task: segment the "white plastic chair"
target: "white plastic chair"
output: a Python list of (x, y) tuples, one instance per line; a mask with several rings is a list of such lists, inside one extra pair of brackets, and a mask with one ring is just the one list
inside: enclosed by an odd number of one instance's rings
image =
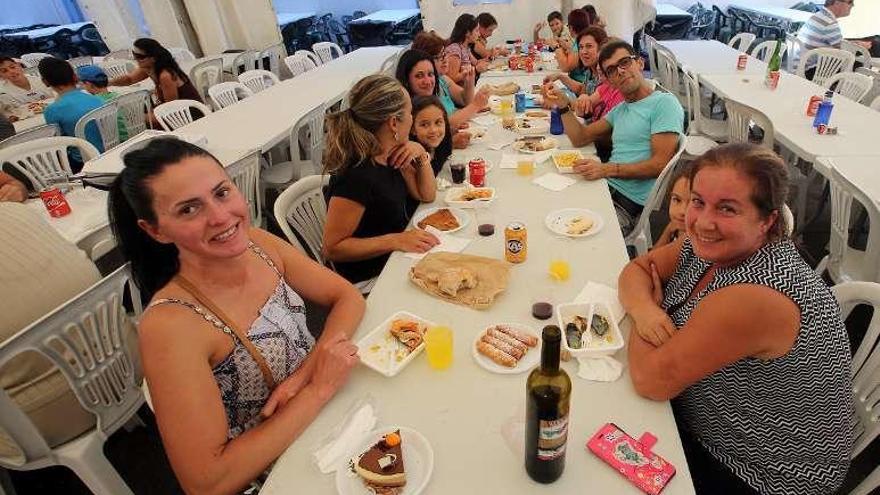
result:
[(650, 221), (651, 213), (662, 208), (666, 195), (667, 189), (671, 186), (670, 182), (675, 168), (685, 148), (685, 136), (681, 135), (679, 139), (677, 150), (673, 157), (669, 160), (660, 174), (655, 180), (641, 214), (634, 228), (625, 238), (625, 245), (633, 247), (638, 255), (646, 254), (653, 244)]
[(336, 44), (332, 42), (328, 42), (320, 42), (312, 44), (312, 49), (321, 59), (324, 64), (336, 58), (342, 57), (344, 54), (343, 50)]
[(226, 167), (226, 171), (230, 178), (236, 185), (248, 202), (252, 225), (258, 227), (262, 227), (262, 198), (260, 184), (260, 156), (258, 152), (254, 152), (249, 155)]
[(5, 341), (0, 347), (0, 364), (8, 364), (10, 360), (24, 352), (37, 352), (49, 360), (65, 378), (82, 407), (96, 416), (96, 428), (60, 446), (51, 447), (32, 421), (9, 396), (6, 391), (0, 389), (0, 426), (18, 447), (20, 456), (0, 458), (0, 465), (8, 469), (32, 470), (61, 464), (73, 470), (92, 492), (101, 495), (129, 495), (133, 493), (103, 454), (103, 445), (112, 434), (134, 417), (143, 402), (139, 360), (129, 339), (134, 337), (127, 327), (130, 318), (123, 304), (127, 292), (134, 307), (134, 318), (141, 314), (140, 294), (132, 282), (129, 266), (125, 265), (85, 291)]
[(208, 88), (222, 82), (223, 78), (223, 59), (219, 57), (205, 60), (193, 66), (190, 70), (189, 76), (191, 81), (204, 101), (208, 101)]
[(119, 114), (123, 119), (129, 139), (146, 130), (148, 126), (147, 115), (151, 108), (151, 92), (148, 90), (140, 90), (133, 92), (118, 96), (114, 101), (118, 108)]
[(751, 33), (743, 32), (745, 33), (740, 33), (735, 36), (727, 43), (730, 47), (735, 49), (743, 53), (748, 53), (749, 48), (756, 38), (755, 34)]
[(70, 65), (75, 69), (85, 66), (89, 65), (93, 65), (93, 56), (80, 56), (82, 57), (77, 57), (67, 60)]
[(656, 52), (658, 49), (658, 45), (657, 40), (653, 37), (649, 35), (645, 34), (644, 37), (645, 43), (645, 47), (648, 54), (649, 69), (651, 74), (653, 78), (657, 78), (658, 63), (657, 62)]
[[(769, 40), (761, 43), (752, 48), (751, 53), (752, 56), (768, 64), (770, 59), (771, 58), (776, 45), (776, 40)], [(784, 59), (788, 46), (785, 42), (780, 47), (780, 60)]]
[[(835, 169), (832, 167), (830, 181), (831, 215), (830, 245), (829, 252), (816, 267), (816, 272), (821, 274), (827, 270), (831, 279), (836, 283), (855, 281), (880, 282), (880, 227), (880, 212), (876, 203)], [(852, 206), (853, 201), (857, 201), (866, 210), (870, 226), (867, 243), (864, 251), (853, 248), (849, 243)]]
[(656, 76), (660, 83), (660, 85), (675, 96), (684, 107), (687, 102), (686, 97), (682, 90), (677, 61), (672, 53), (664, 49), (657, 48), (656, 52), (657, 62), (658, 66)]
[(786, 60), (786, 71), (790, 73), (795, 73), (797, 68), (796, 63), (799, 57), (803, 56), (805, 51), (805, 47), (799, 38), (798, 38), (796, 33), (786, 33), (785, 44), (787, 49), (788, 57)]
[(254, 93), (259, 92), (280, 82), (278, 76), (273, 72), (261, 69), (256, 69), (254, 70), (248, 71), (238, 76), (238, 81), (244, 85)]
[(826, 80), (837, 73), (844, 72), (852, 72), (855, 58), (853, 54), (844, 50), (829, 48), (817, 48), (808, 51), (802, 55), (798, 69), (798, 74), (802, 77), (806, 78), (807, 63), (814, 57), (817, 58), (815, 67), (816, 69), (811, 82), (824, 86)]
[(86, 140), (86, 126), (92, 122), (97, 126), (102, 142), (104, 152), (119, 144), (118, 109), (115, 101), (110, 101), (100, 107), (85, 114), (78, 120), (75, 126), (74, 135), (78, 138)]
[(196, 58), (192, 52), (188, 48), (174, 47), (169, 47), (168, 50), (171, 54), (174, 59), (179, 63), (186, 62), (190, 62), (196, 60)]
[(720, 142), (727, 141), (728, 137), (728, 125), (726, 121), (713, 120), (702, 115), (702, 93), (700, 88), (698, 76), (687, 69), (682, 69), (682, 76), (685, 89), (686, 103), (685, 108), (687, 112), (688, 123), (688, 133), (686, 137), (685, 153), (692, 157), (699, 156), (713, 148)]
[(309, 59), (315, 66), (315, 67), (319, 66), (323, 64), (323, 62), (320, 57), (313, 52), (305, 49), (300, 49), (302, 50), (298, 50), (293, 54), (295, 55), (299, 54), (304, 55), (309, 58)]
[[(261, 174), (261, 182), (264, 189), (281, 189), (286, 187), (302, 177), (316, 173), (321, 173), (322, 169), (320, 161), (322, 154), (324, 119), (326, 105), (318, 105), (299, 119), (291, 129), (289, 141), (291, 161), (275, 163), (267, 167)], [(307, 140), (301, 141), (300, 136), (306, 136)]]
[(0, 164), (9, 163), (23, 174), (37, 190), (41, 189), (55, 182), (64, 181), (72, 174), (68, 156), (68, 147), (77, 147), (84, 162), (97, 157), (100, 152), (90, 143), (80, 138), (64, 136), (43, 138), (7, 147), (0, 150)]
[(109, 59), (124, 60), (133, 60), (133, 54), (131, 49), (122, 49), (109, 52), (104, 58), (105, 60)]
[(863, 67), (871, 68), (873, 64), (871, 52), (867, 49), (860, 45), (845, 39), (841, 41), (841, 49), (849, 52), (853, 54), (857, 62), (861, 63)]
[(875, 110), (880, 111), (880, 95), (878, 95), (872, 102), (869, 106), (870, 108)]
[(764, 134), (761, 145), (772, 150), (775, 142), (775, 138), (774, 127), (770, 119), (762, 112), (752, 107), (733, 100), (725, 99), (725, 105), (728, 116), (729, 142), (744, 143), (749, 143), (749, 130), (753, 122), (763, 130)]
[(312, 69), (316, 68), (316, 66), (310, 58), (304, 54), (296, 53), (296, 54), (289, 56), (284, 59), (285, 64), (291, 72), (294, 78)]
[(232, 68), (231, 74), (236, 77), (240, 74), (257, 68), (256, 61), (257, 52), (252, 50), (248, 50), (237, 54), (233, 61), (231, 66)]
[(387, 75), (391, 77), (394, 77), (396, 70), (397, 65), (399, 60), (400, 52), (387, 58), (382, 64), (378, 72), (378, 73)]
[(873, 309), (872, 317), (862, 341), (852, 358), (852, 383), (855, 399), (858, 422), (852, 456), (853, 458), (862, 452), (880, 433), (880, 402), (876, 399), (880, 393), (880, 350), (874, 348), (880, 337), (880, 284), (871, 282), (853, 281), (835, 285), (832, 290), (841, 308), (841, 315), (845, 320), (857, 305), (870, 305)]
[(110, 80), (124, 76), (135, 70), (136, 65), (132, 60), (116, 59), (106, 59), (100, 64)]
[[(329, 184), (329, 175), (311, 175), (302, 178), (282, 192), (275, 201), (274, 208), (274, 217), (290, 243), (322, 264), (328, 265), (332, 267), (332, 263), (326, 261), (322, 255), (324, 225), (326, 220), (326, 205), (322, 189)], [(306, 246), (301, 245), (300, 238), (305, 242)]]
[(21, 131), (12, 136), (0, 141), (0, 150), (4, 149), (10, 146), (27, 142), (46, 137), (60, 136), (61, 134), (59, 127), (55, 124), (47, 124)]
[(880, 487), (880, 466), (878, 466), (848, 495), (867, 495), (876, 494), (875, 489)]
[(279, 44), (272, 45), (260, 51), (257, 57), (257, 69), (261, 69), (269, 71), (276, 75), (279, 79), (282, 77), (281, 70), (282, 60), (287, 56), (287, 52), (283, 43), (277, 43)]
[(33, 68), (37, 67), (40, 61), (41, 60), (48, 57), (52, 57), (52, 55), (47, 53), (36, 52), (34, 53), (27, 53), (20, 56), (21, 62), (26, 66), (24, 67)]
[(230, 81), (221, 83), (211, 86), (208, 90), (209, 95), (214, 104), (215, 108), (219, 110), (232, 105), (245, 98), (252, 96), (253, 92), (245, 85), (237, 81)]
[(872, 78), (863, 74), (852, 72), (844, 72), (833, 75), (824, 82), (823, 87), (830, 89), (833, 87), (835, 92), (854, 101), (859, 102), (870, 92), (873, 87), (874, 82)]
[(206, 115), (211, 114), (211, 109), (203, 103), (193, 100), (181, 99), (164, 103), (155, 107), (153, 111), (155, 116), (164, 130), (171, 131), (186, 125), (194, 121), (192, 110), (194, 108)]

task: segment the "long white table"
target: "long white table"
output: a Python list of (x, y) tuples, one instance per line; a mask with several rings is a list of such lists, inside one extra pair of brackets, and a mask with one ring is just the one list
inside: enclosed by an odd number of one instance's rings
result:
[(681, 66), (695, 72), (701, 76), (708, 74), (741, 74), (760, 75), (766, 73), (767, 64), (749, 55), (745, 71), (739, 71), (737, 67), (738, 58), (741, 52), (725, 44), (715, 40), (664, 40), (657, 43), (661, 46), (672, 52)]
[[(598, 428), (611, 420), (637, 438), (647, 429), (660, 439), (654, 450), (677, 467), (677, 473), (663, 492), (669, 495), (695, 493), (669, 404), (637, 397), (626, 373), (614, 383), (591, 382), (578, 378), (575, 361), (562, 365), (572, 378), (573, 389), (565, 472), (557, 482), (544, 486), (530, 480), (523, 467), (523, 439), (526, 374), (496, 375), (476, 365), (470, 351), (475, 337), (486, 326), (502, 322), (524, 323), (537, 331), (556, 320), (538, 321), (529, 314), (533, 296), (550, 294), (553, 303), (571, 301), (588, 280), (615, 286), (618, 274), (628, 260), (605, 181), (580, 181), (561, 192), (551, 192), (531, 183), (531, 178), (555, 169), (549, 160), (537, 167), (532, 177), (518, 176), (515, 170), (498, 168), (501, 151), (489, 150), (486, 144), (509, 133), (494, 124), (484, 142), (455, 152), (453, 161), (479, 155), (495, 166), (487, 175), (487, 184), (497, 189), (498, 197), (490, 208), (496, 227), (495, 236), (478, 237), (475, 218), (459, 235), (474, 239), (464, 252), (503, 260), (503, 227), (511, 221), (523, 221), (528, 227), (528, 260), (512, 268), (509, 284), (490, 309), (479, 311), (444, 302), (425, 294), (407, 279), (413, 260), (400, 253), (393, 253), (368, 299), (366, 313), (354, 339), (360, 338), (398, 310), (404, 310), (454, 329), (454, 360), (449, 370), (433, 371), (422, 354), (396, 376), (389, 379), (361, 365), (354, 370), (350, 381), (276, 462), (261, 493), (265, 495), (279, 495), (297, 492), (315, 494), (335, 493), (333, 475), (322, 475), (311, 462), (311, 453), (317, 442), (342, 420), (347, 409), (362, 396), (371, 395), (378, 406), (379, 426), (404, 425), (424, 434), (434, 450), (433, 474), (423, 494), (485, 494), (583, 493), (636, 494), (641, 492), (615, 471), (585, 449), (585, 442)], [(577, 240), (557, 238), (544, 225), (544, 218), (550, 211), (566, 207), (585, 207), (602, 215), (606, 226), (594, 236)], [(551, 254), (560, 247), (567, 250), (572, 276), (567, 282), (552, 282), (547, 273)], [(515, 79), (521, 86), (540, 79), (540, 75)], [(571, 146), (565, 136), (557, 136), (563, 148)], [(627, 354), (623, 350), (614, 357), (625, 362)]]
[(782, 20), (790, 24), (801, 24), (807, 21), (814, 14), (809, 12), (770, 5), (762, 5), (757, 3), (745, 5), (745, 4), (731, 3), (728, 7)]
[(828, 156), (819, 158), (815, 167), (827, 176), (831, 176), (829, 172), (832, 168), (837, 171), (880, 207), (880, 171), (880, 152), (870, 156), (869, 150), (863, 150), (866, 154), (856, 156), (834, 157)]
[(657, 3), (656, 8), (656, 16), (671, 16), (694, 17), (690, 13), (676, 6), (671, 4)]
[(385, 22), (389, 23), (396, 24), (416, 16), (420, 14), (420, 9), (387, 9), (385, 10), (380, 10), (363, 17), (350, 21), (351, 24), (377, 23), (381, 23)]
[(274, 146), (289, 138), (290, 131), (299, 118), (319, 105), (345, 94), (356, 81), (370, 74), (377, 72), (385, 60), (397, 54), (403, 47), (387, 46), (362, 48), (322, 65), (299, 76), (283, 81), (236, 104), (210, 114), (180, 129), (183, 133), (206, 135), (209, 142), (236, 149), (258, 149), (265, 153)]
[(298, 21), (304, 19), (313, 17), (317, 14), (314, 12), (280, 12), (276, 14), (277, 16), (278, 25), (282, 27), (287, 25)]

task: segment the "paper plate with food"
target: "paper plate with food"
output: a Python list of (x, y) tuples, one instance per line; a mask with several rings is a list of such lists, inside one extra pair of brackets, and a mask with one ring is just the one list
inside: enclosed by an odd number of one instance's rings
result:
[(451, 233), (458, 231), (467, 226), (470, 220), (470, 215), (460, 208), (440, 207), (432, 207), (416, 212), (412, 220), (413, 225), (421, 229), (425, 229), (430, 226), (442, 232)]
[(478, 126), (471, 126), (461, 131), (470, 134), (470, 143), (476, 143), (484, 141), (486, 138), (488, 130), (484, 127)]
[(532, 119), (549, 119), (550, 115), (547, 111), (543, 110), (528, 110), (524, 112), (524, 117)]
[(502, 96), (513, 95), (520, 91), (520, 87), (517, 83), (510, 82), (500, 84), (496, 85), (490, 84), (486, 84), (485, 86), (489, 92), (493, 95)]
[(516, 374), (530, 370), (540, 362), (540, 340), (537, 333), (528, 326), (517, 324), (509, 324), (505, 323), (491, 326), (478, 333), (473, 343), (472, 354), (478, 364), (489, 371), (501, 374)]
[(526, 135), (547, 134), (550, 130), (550, 125), (548, 119), (524, 117), (516, 120), (515, 132)]
[(597, 213), (587, 209), (575, 208), (567, 208), (551, 212), (545, 219), (545, 225), (553, 232), (559, 235), (575, 238), (585, 237), (590, 236), (598, 232), (602, 229), (604, 223), (602, 217)]
[(408, 312), (401, 311), (391, 316), (357, 343), (358, 351), (361, 362), (365, 365), (388, 377), (392, 377), (396, 375), (424, 349), (424, 334), (433, 323)]
[(512, 144), (512, 148), (517, 151), (523, 153), (537, 153), (557, 148), (558, 142), (555, 138), (551, 137), (531, 136), (526, 136), (528, 137), (516, 141)]
[(456, 206), (460, 208), (476, 208), (485, 206), (496, 198), (496, 192), (494, 188), (484, 187), (480, 188), (470, 187), (458, 187), (449, 189), (446, 194), (445, 198), (445, 202), (450, 205)]
[(401, 426), (393, 426), (379, 429), (364, 436), (350, 453), (348, 466), (340, 467), (336, 472), (335, 478), (337, 490), (340, 495), (415, 495), (422, 492), (430, 479), (433, 471), (434, 457), (433, 449), (425, 437), (415, 430)]
[(576, 161), (584, 158), (583, 154), (578, 150), (561, 150), (553, 153), (552, 158), (558, 172), (562, 174), (569, 174), (574, 173), (574, 165)]

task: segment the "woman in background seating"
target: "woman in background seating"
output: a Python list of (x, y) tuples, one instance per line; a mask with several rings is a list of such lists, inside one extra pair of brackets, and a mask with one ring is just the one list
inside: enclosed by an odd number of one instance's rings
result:
[(484, 12), (476, 16), (476, 20), (478, 25), (478, 35), (471, 47), (471, 54), (478, 60), (490, 60), (497, 56), (505, 56), (509, 55), (509, 49), (502, 47), (491, 48), (488, 43), (488, 39), (498, 27), (497, 21), (492, 14)]
[[(248, 203), (217, 160), (202, 148), (174, 138), (158, 138), (124, 156), (125, 167), (110, 188), (109, 207), (111, 225), (123, 256), (131, 263), (134, 281), (150, 301), (138, 328), (141, 357), (164, 447), (180, 484), (187, 493), (237, 493), (262, 474), (288, 446), (298, 438), (345, 382), (358, 360), (356, 347), (350, 340), (364, 312), (364, 302), (358, 291), (344, 280), (272, 234), (250, 226)], [(331, 309), (317, 342), (306, 324), (304, 298)]]
[(488, 60), (475, 60), (470, 51), (470, 45), (476, 42), (478, 36), (479, 26), (474, 16), (470, 14), (461, 14), (455, 23), (444, 53), (448, 64), (447, 74), (451, 80), (459, 84), (463, 84), (467, 74), (464, 70), (470, 67), (477, 73), (485, 72), (488, 68)]
[(567, 72), (571, 78), (583, 84), (586, 79), (586, 73), (581, 67), (578, 52), (577, 35), (583, 30), (590, 26), (588, 15), (584, 10), (576, 9), (570, 12), (568, 18), (568, 28), (572, 37), (572, 46), (561, 45), (555, 52), (556, 57), (560, 71)]
[[(125, 86), (135, 84), (149, 77), (154, 83), (159, 104), (180, 99), (186, 99), (202, 102), (202, 98), (190, 80), (189, 76), (182, 70), (169, 51), (153, 38), (140, 38), (133, 43), (132, 53), (138, 67), (129, 74), (110, 80), (109, 86)], [(154, 124), (158, 126), (158, 121), (151, 115)], [(200, 113), (195, 118), (202, 117)]]
[(653, 400), (671, 400), (697, 493), (833, 494), (846, 476), (853, 444), (854, 411), (849, 341), (836, 300), (821, 278), (804, 261), (788, 237), (782, 212), (789, 184), (784, 160), (771, 151), (748, 143), (717, 147), (696, 160), (691, 171), (690, 203), (685, 214), (686, 235), (633, 260), (624, 269), (619, 280), (621, 302), (635, 323), (628, 347), (631, 380), (637, 393)]
[(407, 208), (408, 197), (420, 202), (431, 202), (436, 198), (435, 179), (430, 156), (420, 144), (409, 140), (413, 120), (410, 96), (397, 80), (383, 75), (370, 75), (356, 83), (348, 95), (349, 109), (329, 115), (326, 119), (327, 132), (324, 159), (326, 170), (332, 175), (325, 195), (328, 206), (323, 238), (324, 257), (333, 262), (336, 270), (353, 283), (366, 283), (378, 276), (392, 251), (425, 252), (438, 243), (438, 238), (420, 229), (406, 229), (410, 219)]

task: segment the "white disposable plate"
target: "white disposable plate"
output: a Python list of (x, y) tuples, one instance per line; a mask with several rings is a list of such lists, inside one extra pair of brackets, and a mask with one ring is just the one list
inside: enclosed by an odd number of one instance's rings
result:
[(561, 174), (573, 174), (574, 172), (573, 167), (565, 167), (560, 165), (556, 157), (559, 155), (574, 153), (579, 157), (576, 159), (584, 159), (583, 154), (578, 150), (559, 150), (552, 153), (552, 158), (553, 162), (556, 167), (557, 171)]
[(472, 344), (472, 356), (479, 365), (485, 369), (492, 372), (502, 374), (519, 374), (530, 370), (536, 366), (540, 361), (541, 336), (531, 328), (525, 325), (509, 323), (502, 323), (517, 330), (534, 336), (538, 339), (538, 343), (536, 347), (530, 347), (527, 352), (517, 363), (515, 367), (509, 368), (496, 363), (490, 358), (480, 353), (477, 349), (477, 344), (488, 330), (497, 325), (493, 325), (484, 329), (477, 334)]
[[(399, 429), (402, 443), (402, 451), (407, 479), (406, 484), (401, 491), (401, 495), (416, 495), (422, 492), (427, 485), (433, 472), (434, 458), (433, 450), (429, 442), (422, 434), (411, 428), (400, 426), (382, 427), (366, 435), (362, 439), (350, 453), (348, 457), (356, 462), (357, 456), (366, 451), (386, 435)], [(337, 469), (335, 477), (337, 491), (341, 495), (373, 495), (362, 480), (353, 470), (353, 466), (345, 465)]]
[[(617, 322), (612, 316), (606, 304), (602, 302), (593, 303), (573, 303), (556, 305), (556, 313), (559, 326), (563, 333), (562, 348), (567, 351), (574, 357), (596, 357), (612, 355), (625, 346), (623, 337)], [(578, 349), (571, 348), (565, 335), (565, 325), (576, 315), (585, 316), (590, 323), (594, 313), (604, 316), (611, 326), (612, 343), (599, 341), (589, 330), (583, 334), (587, 336), (586, 345)]]
[(457, 228), (445, 231), (445, 233), (451, 233), (459, 231), (468, 225), (470, 221), (470, 215), (460, 208), (452, 207), (432, 207), (416, 212), (412, 219), (412, 225), (417, 227), (419, 222), (428, 216), (441, 209), (448, 209), (456, 218), (459, 224)]
[(496, 190), (493, 188), (476, 188), (479, 189), (487, 189), (491, 191), (491, 195), (490, 198), (486, 199), (467, 201), (461, 201), (457, 199), (468, 189), (472, 189), (473, 188), (465, 186), (467, 187), (454, 187), (447, 190), (444, 200), (448, 205), (452, 205), (461, 208), (478, 208), (488, 206), (496, 197)]
[(517, 151), (521, 153), (531, 154), (542, 153), (545, 151), (553, 150), (558, 147), (558, 142), (555, 138), (551, 137), (546, 137), (542, 139), (550, 143), (550, 147), (545, 150), (537, 151), (532, 151), (525, 148), (525, 141), (516, 141), (512, 144), (512, 148)]
[(517, 119), (517, 124), (514, 130), (519, 134), (528, 135), (548, 134), (550, 130), (550, 125), (548, 119), (534, 118), (528, 118), (529, 128), (521, 128), (522, 119)]
[[(488, 131), (485, 127), (472, 125), (467, 128), (462, 130), (462, 132), (468, 132), (471, 136), (470, 143), (479, 143), (485, 141), (487, 137)], [(478, 132), (481, 135), (477, 136)]]
[(388, 377), (393, 377), (397, 374), (423, 350), (425, 346), (424, 341), (417, 347), (405, 355), (400, 355), (407, 350), (406, 346), (390, 334), (391, 322), (396, 319), (406, 319), (418, 321), (427, 327), (436, 326), (433, 322), (426, 320), (406, 311), (399, 311), (391, 316), (359, 341), (357, 345), (361, 363)]
[[(567, 208), (554, 211), (548, 214), (545, 220), (545, 225), (553, 232), (559, 235), (575, 238), (585, 237), (590, 236), (600, 231), (604, 224), (602, 217), (597, 213), (587, 209), (575, 208)], [(593, 219), (593, 225), (587, 232), (580, 234), (569, 234), (567, 230), (569, 223), (575, 218), (580, 216), (585, 216)]]

